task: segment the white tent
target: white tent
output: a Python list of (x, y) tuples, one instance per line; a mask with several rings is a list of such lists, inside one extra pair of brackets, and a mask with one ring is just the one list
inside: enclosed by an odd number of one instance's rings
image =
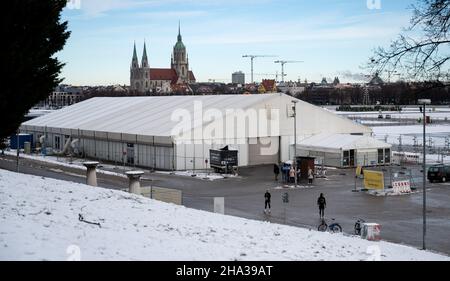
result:
[[(28, 121), (22, 124), (20, 131), (33, 134), (37, 141), (41, 136), (46, 135), (45, 146), (51, 147), (55, 150), (61, 150), (69, 139), (79, 139), (78, 149), (89, 157), (107, 161), (122, 162), (132, 165), (162, 169), (175, 169), (179, 170), (208, 168), (209, 150), (229, 145), (237, 148), (239, 152), (239, 166), (266, 164), (292, 159), (294, 155), (293, 134), (292, 102), (296, 101), (298, 139), (324, 133), (356, 134), (371, 135), (371, 129), (323, 109), (286, 95), (278, 94), (238, 95), (181, 96), (135, 97), (103, 97), (93, 98)], [(186, 142), (186, 138), (176, 130), (185, 114), (189, 117), (188, 123), (191, 133), (189, 137), (192, 143)], [(244, 130), (239, 134), (240, 130), (232, 130), (233, 134), (229, 134), (228, 125), (237, 126), (244, 125)], [(249, 121), (254, 114), (258, 117), (256, 124)], [(265, 126), (271, 130), (262, 130)], [(243, 115), (245, 119), (238, 119)]]
[(338, 134), (331, 134), (324, 133), (305, 138), (298, 142), (297, 147), (298, 154), (304, 156), (312, 156), (320, 158), (323, 160), (325, 165), (340, 167), (351, 167), (359, 165), (362, 166), (386, 164), (390, 162), (391, 150), (391, 145), (366, 135)]

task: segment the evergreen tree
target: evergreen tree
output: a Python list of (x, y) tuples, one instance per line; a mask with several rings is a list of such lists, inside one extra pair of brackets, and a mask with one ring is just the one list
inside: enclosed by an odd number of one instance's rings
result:
[(2, 6), (3, 14), (0, 20), (3, 42), (3, 50), (1, 54), (1, 66), (4, 79), (0, 93), (0, 114), (2, 123), (0, 127), (0, 141), (13, 134), (14, 134), (22, 122), (24, 117), (31, 108), (39, 102), (47, 98), (53, 90), (62, 80), (59, 75), (63, 65), (55, 56), (58, 51), (62, 50), (70, 34), (67, 30), (67, 22), (61, 22), (61, 13), (68, 0), (15, 0), (13, 1), (3, 1)]

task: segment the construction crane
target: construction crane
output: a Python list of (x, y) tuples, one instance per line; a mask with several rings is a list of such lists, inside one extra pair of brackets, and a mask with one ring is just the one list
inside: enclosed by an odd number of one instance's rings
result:
[(255, 58), (264, 57), (276, 57), (278, 56), (270, 55), (244, 55), (241, 57), (246, 58), (250, 58), (251, 60), (251, 83), (255, 82), (254, 81), (253, 77), (254, 67), (254, 60)]
[(284, 78), (286, 75), (284, 71), (284, 66), (285, 64), (294, 63), (302, 63), (305, 61), (292, 61), (280, 60), (276, 60), (278, 61), (274, 61), (274, 63), (278, 63), (281, 64), (281, 73), (282, 79), (281, 79), (282, 81), (280, 82), (284, 82)]

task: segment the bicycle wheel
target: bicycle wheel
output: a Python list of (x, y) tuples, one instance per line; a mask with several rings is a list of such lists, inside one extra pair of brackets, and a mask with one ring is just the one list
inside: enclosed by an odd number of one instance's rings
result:
[(318, 231), (324, 232), (326, 231), (328, 227), (326, 223), (322, 223), (320, 226), (319, 224)]
[(337, 233), (342, 232), (342, 227), (338, 224), (333, 224), (335, 225), (330, 226), (330, 231), (333, 233)]

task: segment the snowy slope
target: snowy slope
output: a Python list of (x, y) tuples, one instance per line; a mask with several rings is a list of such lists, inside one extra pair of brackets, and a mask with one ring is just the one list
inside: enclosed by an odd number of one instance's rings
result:
[[(0, 260), (64, 260), (68, 259), (95, 260), (363, 260), (374, 258), (367, 252), (377, 253), (378, 246), (383, 260), (450, 260), (448, 257), (407, 247), (384, 242), (370, 242), (337, 234), (321, 233), (304, 229), (267, 223), (228, 216), (224, 216), (163, 203), (122, 192), (92, 187), (80, 184), (14, 173), (0, 170)], [(85, 220), (100, 223), (102, 227), (79, 221), (79, 213)]]

